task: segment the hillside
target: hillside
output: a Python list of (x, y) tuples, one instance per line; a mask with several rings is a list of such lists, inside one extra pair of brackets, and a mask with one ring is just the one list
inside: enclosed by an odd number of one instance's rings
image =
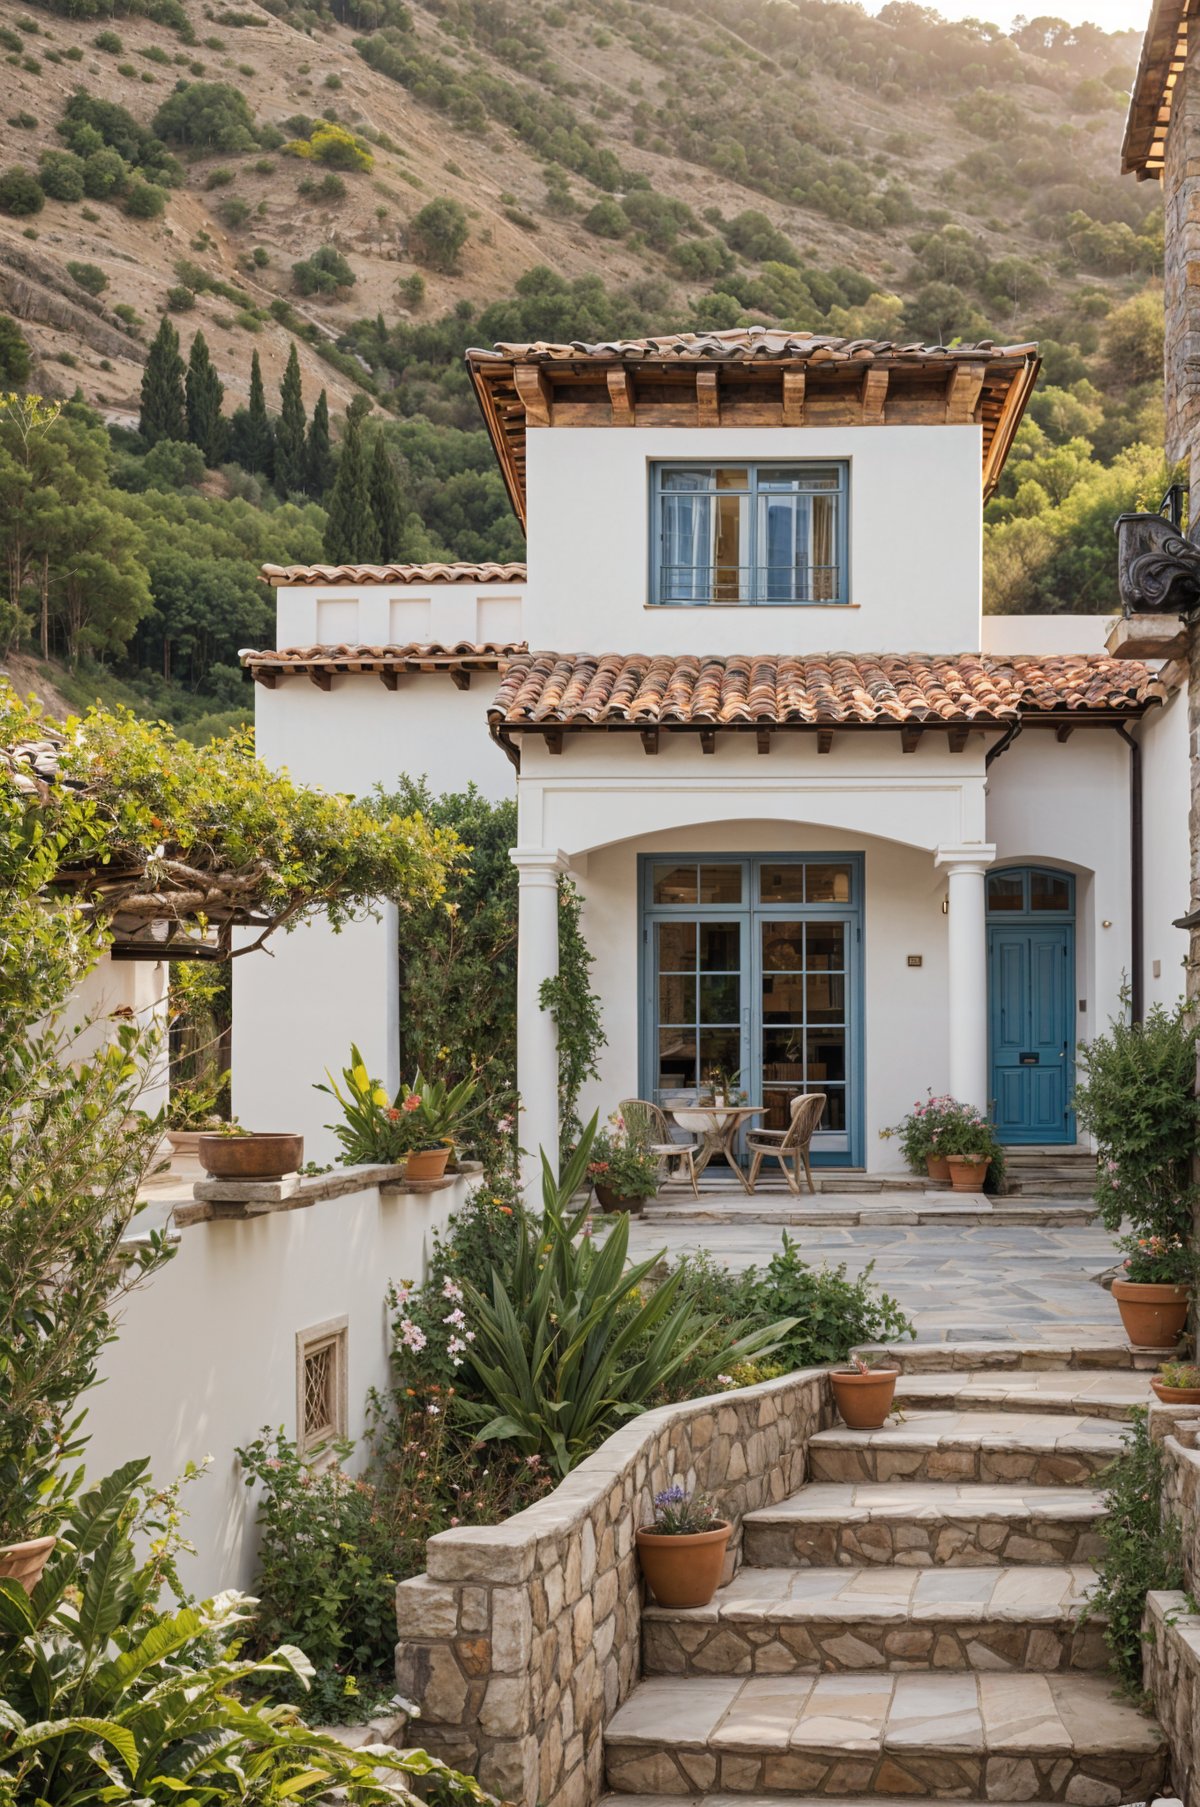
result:
[[(0, 179), (0, 311), (13, 317), (33, 359), (21, 387), (52, 398), (80, 394), (116, 432), (112, 484), (137, 495), (144, 538), (154, 495), (176, 486), (204, 533), (227, 522), (222, 500), (269, 512), (271, 460), (227, 451), (221, 475), (137, 467), (148, 443), (135, 435), (146, 352), (165, 310), (187, 346), (202, 331), (230, 413), (248, 400), (252, 355), (257, 353), (271, 410), (294, 345), (306, 412), (325, 388), (336, 431), (356, 394), (369, 400), (405, 499), (404, 542), (391, 555), (520, 556), (520, 535), (503, 502), (459, 363), (463, 345), (499, 337), (578, 337), (755, 319), (816, 330), (908, 338), (1039, 338), (1046, 357), (1045, 387), (993, 518), (993, 607), (1111, 607), (1104, 568), (1062, 572), (1063, 505), (1107, 507), (1157, 483), (1158, 190), (1117, 177), (1117, 148), (1138, 39), (1038, 18), (1010, 36), (895, 0), (875, 19), (836, 0), (698, 0), (695, 4), (473, 0), (143, 0), (111, 16), (112, 0), (22, 6), (0, 0), (0, 53), (6, 57), (6, 171)], [(150, 568), (149, 599), (120, 633), (75, 635), (42, 612), (48, 651), (102, 658), (130, 678), (149, 668), (207, 695), (210, 664), (229, 666), (229, 638), (175, 660), (162, 581)], [(237, 528), (247, 559), (275, 543), (282, 558), (320, 545), (325, 491), (317, 484), (306, 506)]]

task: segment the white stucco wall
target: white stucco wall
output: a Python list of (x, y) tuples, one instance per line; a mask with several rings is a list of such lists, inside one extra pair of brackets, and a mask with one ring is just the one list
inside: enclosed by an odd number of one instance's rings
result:
[[(981, 429), (976, 426), (890, 426), (829, 428), (701, 429), (639, 427), (635, 430), (530, 428), (526, 433), (529, 546), (524, 633), (531, 646), (562, 650), (741, 653), (761, 651), (895, 650), (948, 651), (977, 646), (981, 603)], [(737, 606), (648, 608), (650, 463), (662, 459), (730, 460), (845, 459), (850, 463), (850, 606)], [(937, 497), (936, 531), (931, 531), (930, 497)]]
[(1004, 656), (1027, 654), (1048, 655), (1078, 653), (1102, 654), (1105, 650), (1105, 639), (1112, 626), (1112, 616), (1092, 615), (984, 615), (981, 619), (981, 647), (984, 652)]
[[(64, 1013), (63, 1026), (69, 1030), (82, 1029), (71, 1043), (72, 1058), (88, 1060), (113, 1038), (112, 1012), (131, 1009), (144, 1027), (156, 1022), (166, 1034), (168, 968), (164, 962), (114, 960), (107, 955), (100, 960), (74, 992), (69, 1009)], [(168, 1088), (168, 1066), (165, 1040), (160, 1057), (139, 1100), (139, 1107), (152, 1114), (166, 1103)]]
[(1143, 748), (1144, 884), (1145, 946), (1144, 998), (1147, 1008), (1158, 1002), (1170, 1008), (1185, 992), (1184, 963), (1188, 954), (1189, 936), (1172, 924), (1189, 909), (1190, 889), (1189, 819), (1190, 793), (1186, 692), (1175, 691), (1164, 709), (1149, 712), (1138, 733)]
[(453, 1187), (428, 1195), (385, 1193), (375, 1188), (249, 1219), (203, 1222), (184, 1227), (176, 1257), (126, 1302), (118, 1341), (103, 1354), (100, 1384), (87, 1395), (87, 1473), (96, 1478), (133, 1457), (148, 1457), (156, 1482), (173, 1480), (188, 1462), (214, 1457), (209, 1473), (186, 1492), (190, 1538), (198, 1553), (180, 1563), (185, 1581), (201, 1597), (229, 1585), (251, 1589), (254, 1574), (255, 1496), (243, 1484), (235, 1452), (266, 1425), (297, 1434), (296, 1336), (331, 1319), (348, 1318), (348, 1429), (357, 1440), (364, 1434), (367, 1389), (388, 1384), (387, 1283), (423, 1277), (433, 1232), (465, 1198), (468, 1182), (460, 1178)]

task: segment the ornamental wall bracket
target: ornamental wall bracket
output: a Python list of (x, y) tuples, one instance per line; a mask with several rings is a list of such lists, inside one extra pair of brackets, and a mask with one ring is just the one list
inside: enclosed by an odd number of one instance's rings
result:
[(1169, 517), (1159, 513), (1126, 513), (1117, 518), (1119, 592), (1124, 616), (1140, 614), (1171, 614), (1190, 616), (1200, 609), (1200, 544)]

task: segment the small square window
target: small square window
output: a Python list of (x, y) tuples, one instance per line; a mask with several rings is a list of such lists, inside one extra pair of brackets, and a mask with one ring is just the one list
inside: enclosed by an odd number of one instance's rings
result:
[(302, 1453), (312, 1453), (347, 1436), (347, 1353), (348, 1321), (344, 1316), (296, 1333), (297, 1444)]

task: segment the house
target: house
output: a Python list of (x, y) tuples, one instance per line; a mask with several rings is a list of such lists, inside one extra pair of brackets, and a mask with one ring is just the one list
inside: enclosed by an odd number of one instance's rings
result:
[[(1039, 369), (1035, 346), (906, 346), (752, 329), (591, 345), (502, 345), (468, 354), (468, 367), (510, 499), (528, 534), (528, 566), (267, 568), (278, 602), (276, 648), (243, 655), (255, 679), (259, 753), (304, 781), (361, 791), (406, 771), (519, 799), (519, 1066), (525, 1147), (557, 1148), (555, 1029), (538, 996), (557, 966), (557, 877), (566, 871), (579, 886), (607, 1038), (586, 1111), (634, 1095), (684, 1101), (715, 1071), (733, 1074), (776, 1126), (802, 1090), (826, 1094), (815, 1163), (884, 1172), (900, 1159), (882, 1135), (928, 1087), (992, 1109), (1005, 1142), (1074, 1145), (1073, 1051), (1128, 1001), (1135, 1013), (1181, 993), (1186, 936), (1170, 921), (1186, 879), (1187, 722), (1168, 671), (1106, 655), (1101, 617), (984, 618), (981, 601), (982, 504), (996, 484)], [(354, 1038), (390, 1084), (396, 1067), (396, 922), (386, 917), (339, 937), (309, 928), (236, 973), (235, 1109), (264, 1128), (292, 1126), (298, 1099)]]

